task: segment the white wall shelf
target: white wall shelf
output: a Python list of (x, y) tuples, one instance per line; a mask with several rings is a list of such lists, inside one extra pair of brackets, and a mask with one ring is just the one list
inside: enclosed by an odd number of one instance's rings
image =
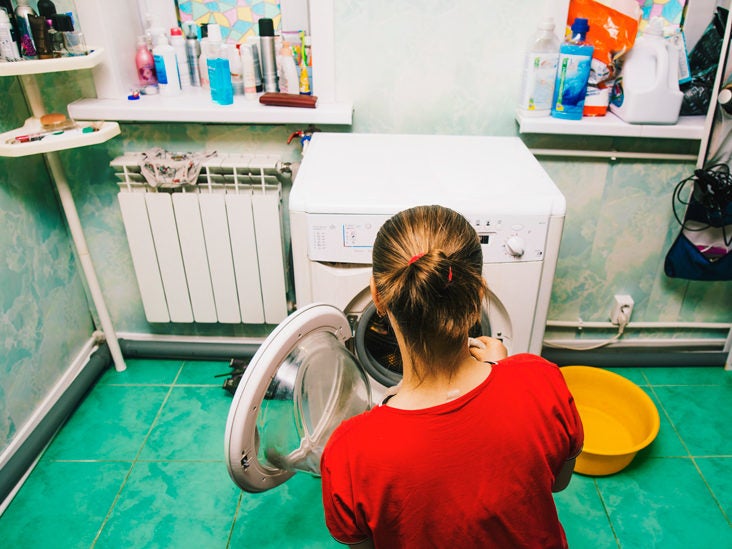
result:
[[(77, 128), (68, 130), (54, 134), (43, 129), (38, 118), (28, 118), (23, 127), (0, 134), (0, 156), (7, 157), (19, 157), (70, 149), (103, 143), (120, 134), (119, 124), (115, 122), (100, 122), (92, 125), (98, 129), (89, 133), (81, 133), (82, 128), (92, 126), (91, 124), (79, 124)], [(37, 141), (22, 143), (15, 143), (11, 142), (18, 136), (34, 134), (45, 133), (43, 138)]]
[(99, 99), (83, 98), (68, 105), (70, 117), (80, 120), (97, 120), (101, 119), (134, 122), (175, 122), (281, 124), (352, 124), (352, 103), (332, 103), (319, 101), (315, 109), (268, 106), (241, 96), (235, 96), (233, 105), (223, 106), (214, 104), (207, 89), (194, 89), (173, 97), (158, 95), (141, 96), (139, 100), (117, 99)]
[(12, 76), (29, 75), (45, 73), (90, 69), (99, 64), (104, 59), (104, 52), (102, 48), (97, 48), (90, 51), (89, 55), (65, 57), (49, 59), (28, 60), (13, 62), (0, 63), (0, 76)]
[(557, 119), (550, 116), (540, 117), (527, 117), (517, 113), (516, 118), (521, 133), (530, 133), (597, 136), (618, 137), (629, 137), (694, 140), (701, 140), (705, 133), (705, 116), (681, 116), (677, 124), (669, 125), (628, 124), (609, 111), (604, 117), (585, 117), (579, 121)]

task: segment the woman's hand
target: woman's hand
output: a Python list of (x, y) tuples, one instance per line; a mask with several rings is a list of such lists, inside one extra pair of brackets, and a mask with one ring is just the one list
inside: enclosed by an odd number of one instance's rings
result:
[(496, 362), (507, 357), (507, 349), (499, 339), (485, 336), (481, 336), (474, 339), (470, 337), (469, 344), (469, 351), (474, 358), (482, 362)]

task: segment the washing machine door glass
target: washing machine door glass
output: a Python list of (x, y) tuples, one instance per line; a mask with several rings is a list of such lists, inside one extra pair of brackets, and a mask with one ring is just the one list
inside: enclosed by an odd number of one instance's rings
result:
[(368, 409), (371, 402), (370, 387), (365, 373), (344, 344), (351, 336), (350, 326), (344, 314), (332, 305), (315, 304), (296, 311), (278, 326), (260, 347), (243, 374), (234, 396), (226, 425), (225, 448), (229, 473), (235, 483), (247, 492), (261, 492), (277, 486), (299, 471), (319, 475), (320, 459), (324, 446), (334, 429), (344, 420)]

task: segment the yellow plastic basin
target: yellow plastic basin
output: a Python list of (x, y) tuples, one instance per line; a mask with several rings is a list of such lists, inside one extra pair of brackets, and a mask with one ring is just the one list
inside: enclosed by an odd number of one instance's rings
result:
[(650, 397), (638, 386), (621, 375), (598, 368), (586, 366), (564, 366), (561, 370), (574, 399), (584, 427), (585, 439), (583, 451), (577, 458), (575, 471), (583, 475), (600, 476), (613, 474), (628, 466), (638, 452), (652, 443), (659, 431), (660, 421), (657, 409)]

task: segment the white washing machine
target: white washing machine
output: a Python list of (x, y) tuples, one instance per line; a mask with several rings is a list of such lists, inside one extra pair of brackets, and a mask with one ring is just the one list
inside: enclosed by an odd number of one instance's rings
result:
[(566, 207), (565, 198), (519, 138), (501, 137), (316, 133), (312, 138), (290, 193), (289, 206), (297, 311), (275, 329), (255, 354), (237, 389), (228, 418), (225, 444), (230, 477), (243, 489), (254, 492), (270, 489), (302, 470), (318, 475), (320, 455), (330, 433), (340, 422), (380, 401), (386, 388), (400, 381), (401, 364), (396, 343), (370, 300), (371, 248), (378, 229), (391, 215), (415, 205), (440, 204), (462, 213), (473, 225), (481, 238), (484, 260), (483, 273), (490, 291), (484, 303), (483, 320), (471, 335), (490, 335), (502, 339), (510, 354), (540, 352)]

